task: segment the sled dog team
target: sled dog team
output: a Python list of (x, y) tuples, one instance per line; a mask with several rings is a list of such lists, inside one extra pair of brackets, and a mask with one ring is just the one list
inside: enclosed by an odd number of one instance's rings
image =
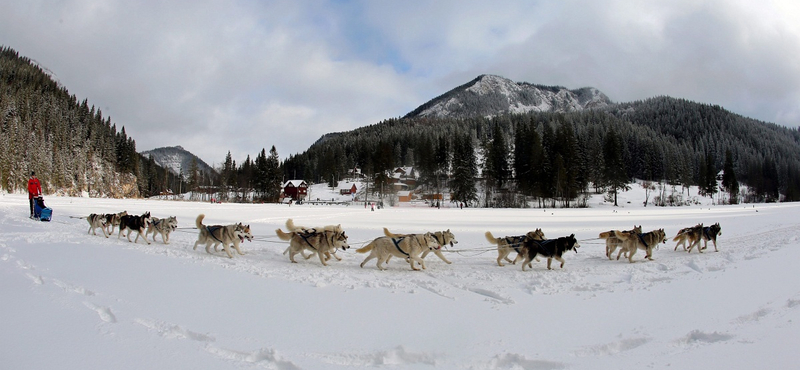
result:
[[(100, 214), (90, 214), (86, 218), (89, 224), (89, 229), (87, 233), (91, 233), (97, 235), (96, 230), (100, 228), (103, 234), (107, 239), (113, 233), (115, 227), (119, 229), (118, 238), (127, 230), (126, 238), (130, 242), (137, 243), (140, 236), (148, 245), (147, 235), (153, 234), (152, 238), (154, 242), (156, 234), (160, 234), (164, 244), (169, 244), (169, 234), (177, 228), (177, 218), (173, 216), (161, 219), (151, 216), (149, 212), (141, 215), (128, 215), (127, 211), (123, 211), (118, 213)], [(137, 235), (134, 241), (130, 240), (130, 234), (135, 231)]]
[[(119, 213), (101, 214), (91, 214), (85, 218), (89, 224), (88, 232), (97, 235), (96, 230), (100, 229), (107, 239), (113, 232), (115, 227), (119, 228), (118, 240), (127, 229), (126, 239), (130, 242), (137, 243), (140, 236), (147, 244), (151, 244), (146, 235), (153, 234), (152, 238), (154, 242), (156, 234), (160, 234), (163, 244), (169, 244), (169, 235), (177, 229), (178, 224), (176, 215), (165, 218), (152, 217), (149, 212), (139, 215), (128, 215), (127, 210)], [(203, 225), (204, 214), (200, 214), (196, 219), (196, 226), (199, 231), (198, 239), (195, 243), (193, 249), (196, 250), (199, 245), (205, 244), (206, 252), (211, 253), (209, 249), (213, 246), (216, 253), (220, 244), (230, 259), (234, 257), (228, 246), (233, 248), (240, 255), (244, 254), (238, 245), (246, 239), (251, 242), (253, 237), (250, 231), (250, 226), (240, 223), (232, 225)], [(137, 232), (136, 238), (132, 241), (129, 236), (133, 231)]]
[[(431, 251), (447, 264), (451, 263), (441, 252), (441, 248), (447, 245), (453, 246), (458, 243), (451, 230), (409, 234), (396, 234), (383, 227), (384, 236), (378, 237), (356, 251), (363, 254), (370, 253), (360, 265), (361, 267), (374, 258), (378, 269), (385, 270), (384, 266), (393, 256), (404, 259), (413, 270), (426, 269), (424, 259)], [(539, 261), (539, 257), (547, 258), (547, 268), (551, 269), (552, 259), (558, 260), (562, 269), (565, 262), (562, 256), (568, 251), (577, 251), (580, 245), (573, 234), (555, 239), (546, 239), (542, 230), (538, 228), (523, 235), (496, 237), (489, 231), (484, 234), (488, 242), (497, 246), (498, 256), (496, 260), (498, 266), (504, 266), (503, 261), (514, 264), (522, 260), (522, 271), (527, 267), (532, 268), (532, 261)], [(276, 228), (277, 238), (290, 242), (283, 254), (289, 254), (290, 262), (297, 263), (295, 258), (298, 254), (307, 260), (316, 254), (322, 265), (327, 266), (332, 256), (341, 262), (335, 251), (349, 249), (348, 237), (340, 224), (312, 228), (295, 225), (291, 218), (286, 223), (287, 232)], [(104, 214), (91, 214), (86, 218), (89, 224), (89, 232), (95, 234), (98, 227), (106, 238), (118, 227), (118, 238), (127, 230), (126, 239), (136, 244), (140, 236), (149, 244), (147, 237), (151, 232), (154, 242), (156, 233), (160, 234), (164, 244), (169, 244), (169, 234), (177, 228), (177, 218), (173, 216), (161, 219), (151, 216), (149, 212), (142, 215), (129, 215), (125, 212)], [(644, 233), (640, 224), (629, 230), (612, 230), (599, 233), (599, 239), (605, 239), (607, 259), (611, 260), (615, 251), (619, 248), (616, 259), (625, 256), (632, 264), (634, 254), (643, 249), (646, 259), (651, 260), (654, 248), (668, 240), (663, 228)], [(199, 214), (194, 223), (200, 234), (192, 249), (204, 244), (208, 254), (212, 245), (216, 253), (220, 244), (229, 258), (233, 258), (230, 246), (240, 255), (244, 255), (239, 246), (244, 240), (253, 241), (250, 226), (240, 223), (228, 225), (203, 225), (204, 214)], [(674, 251), (682, 246), (689, 254), (696, 246), (699, 253), (703, 253), (710, 240), (718, 252), (716, 238), (722, 233), (719, 223), (706, 227), (701, 224), (681, 229), (672, 240), (677, 242)], [(132, 241), (129, 236), (134, 230), (138, 236)], [(513, 261), (507, 257), (513, 252), (518, 253)]]

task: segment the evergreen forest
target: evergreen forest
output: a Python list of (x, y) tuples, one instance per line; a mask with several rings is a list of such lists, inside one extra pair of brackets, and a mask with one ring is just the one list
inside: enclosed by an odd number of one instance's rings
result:
[(52, 78), (51, 74), (36, 63), (8, 47), (0, 47), (0, 149), (0, 188), (10, 191), (25, 191), (30, 173), (34, 170), (40, 179), (44, 192), (77, 195), (86, 192), (91, 196), (132, 197), (157, 195), (179, 187), (181, 179), (137, 153), (134, 139), (127, 135), (124, 127), (119, 128), (97, 108), (89, 105), (86, 99), (80, 101)]

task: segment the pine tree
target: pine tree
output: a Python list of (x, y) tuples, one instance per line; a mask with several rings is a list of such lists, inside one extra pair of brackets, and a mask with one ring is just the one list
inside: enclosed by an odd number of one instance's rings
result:
[(500, 190), (511, 175), (508, 147), (501, 127), (499, 123), (495, 123), (492, 128), (492, 139), (488, 144), (485, 161), (485, 175), (490, 182)]
[(608, 133), (604, 142), (603, 151), (605, 167), (603, 172), (606, 185), (610, 187), (611, 191), (614, 196), (614, 206), (618, 206), (618, 194), (619, 190), (628, 188), (629, 178), (625, 170), (625, 166), (623, 160), (623, 148), (622, 141), (612, 128)]
[(227, 201), (230, 189), (234, 184), (233, 178), (235, 175), (235, 163), (232, 159), (230, 151), (228, 151), (222, 168), (220, 172), (220, 176), (221, 198)]
[(197, 161), (197, 157), (192, 157), (189, 170), (188, 177), (188, 189), (194, 193), (199, 189), (200, 183), (200, 175)]
[(268, 191), (269, 185), (269, 168), (265, 150), (263, 147), (261, 151), (257, 156), (255, 162), (254, 177), (255, 191), (260, 199), (265, 200)]
[(723, 174), (722, 185), (726, 190), (729, 194), (729, 200), (730, 204), (738, 204), (739, 185), (734, 169), (733, 159), (730, 148), (726, 152), (725, 162), (723, 169), (724, 173)]
[(713, 195), (717, 193), (717, 181), (716, 177), (717, 173), (713, 154), (707, 153), (702, 162), (700, 178), (700, 188), (701, 194), (709, 196), (713, 198)]
[(278, 153), (274, 145), (273, 145), (269, 153), (269, 156), (266, 161), (267, 177), (265, 192), (267, 201), (272, 202), (277, 202), (281, 193), (282, 177), (282, 172), (280, 165)]
[(463, 203), (468, 206), (477, 202), (477, 191), (475, 183), (475, 179), (477, 175), (477, 161), (475, 157), (475, 152), (470, 134), (456, 136), (453, 141), (453, 174), (450, 186), (453, 195), (453, 200)]

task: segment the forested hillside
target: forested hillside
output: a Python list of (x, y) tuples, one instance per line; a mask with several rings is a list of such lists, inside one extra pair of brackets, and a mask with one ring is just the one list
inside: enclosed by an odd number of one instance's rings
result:
[[(284, 164), (284, 173), (317, 182), (328, 182), (341, 176), (354, 167), (361, 168), (380, 185), (387, 173), (397, 166), (415, 166), (421, 175), (422, 184), (430, 189), (448, 188), (451, 192), (465, 195), (455, 197), (459, 201), (477, 204), (476, 190), (485, 189), (487, 196), (483, 198), (486, 206), (517, 206), (524, 200), (538, 199), (541, 206), (580, 204), (581, 193), (590, 190), (613, 191), (625, 186), (635, 178), (679, 186), (700, 185), (709, 196), (721, 191), (737, 192), (739, 183), (749, 185), (749, 193), (734, 194), (734, 201), (800, 200), (800, 133), (796, 130), (756, 121), (729, 112), (719, 107), (663, 97), (643, 101), (569, 113), (536, 113), (455, 119), (414, 118), (392, 119), (348, 132), (326, 135), (305, 152), (291, 157)], [(726, 189), (718, 189), (716, 177), (726, 164), (734, 181), (728, 180)], [(464, 170), (464, 163), (475, 163), (476, 168)], [(466, 146), (474, 151), (455, 150)]]
[(90, 105), (86, 99), (80, 102), (75, 95), (70, 95), (67, 89), (54, 80), (49, 73), (32, 60), (21, 56), (11, 48), (1, 47), (0, 52), (0, 149), (0, 188), (10, 191), (19, 191), (26, 188), (28, 175), (35, 170), (46, 193), (61, 193), (74, 195), (86, 191), (92, 196), (131, 197), (156, 194), (174, 186), (176, 178), (160, 167), (142, 157), (136, 152), (135, 141), (126, 134), (124, 127), (119, 130), (109, 117), (104, 117), (101, 111)]

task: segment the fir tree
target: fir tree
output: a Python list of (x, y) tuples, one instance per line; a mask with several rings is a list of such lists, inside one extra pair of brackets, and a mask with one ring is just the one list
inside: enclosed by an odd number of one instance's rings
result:
[(470, 134), (456, 136), (453, 141), (453, 175), (450, 186), (452, 192), (453, 200), (463, 203), (468, 206), (477, 202), (477, 190), (475, 184), (475, 178), (477, 175), (477, 161), (475, 157), (475, 152)]
[(267, 176), (266, 180), (266, 188), (264, 189), (267, 201), (273, 202), (277, 202), (281, 193), (282, 177), (282, 172), (280, 165), (278, 153), (274, 145), (273, 145), (269, 153), (269, 156), (266, 161)]
[(618, 206), (618, 192), (622, 189), (628, 189), (629, 178), (626, 173), (623, 158), (623, 150), (622, 141), (612, 128), (608, 133), (604, 142), (603, 150), (604, 160), (604, 176), (605, 184), (610, 187), (614, 198), (614, 206)]
[(724, 174), (723, 172), (722, 186), (725, 188), (729, 195), (729, 204), (738, 204), (739, 185), (734, 169), (733, 159), (730, 148), (726, 152), (725, 162), (723, 168)]

